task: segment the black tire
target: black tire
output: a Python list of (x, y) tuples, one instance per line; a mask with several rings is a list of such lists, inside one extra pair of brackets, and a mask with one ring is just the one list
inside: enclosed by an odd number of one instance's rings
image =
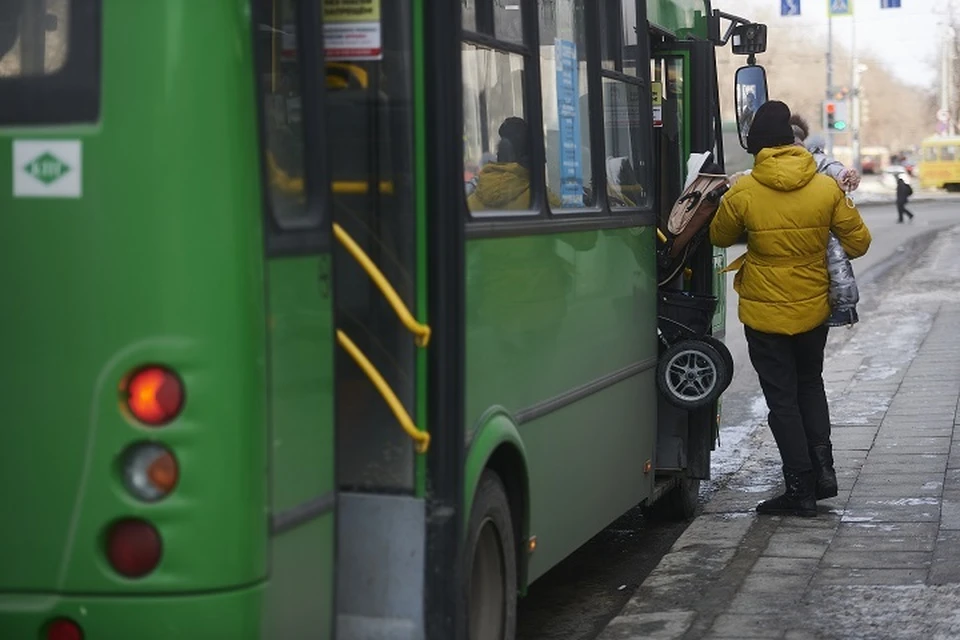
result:
[(468, 640), (514, 640), (516, 632), (517, 602), (517, 547), (508, 497), (502, 481), (496, 473), (486, 469), (482, 474), (472, 507), (465, 549), (465, 586), (464, 591), (468, 621)]
[(648, 512), (654, 519), (677, 522), (690, 520), (695, 517), (699, 504), (699, 491), (701, 482), (699, 479), (681, 478), (677, 485), (659, 499)]
[(719, 353), (725, 364), (728, 370), (728, 375), (725, 382), (721, 386), (724, 392), (732, 381), (735, 372), (734, 361), (729, 349), (724, 342), (710, 335), (699, 338), (715, 349)]
[(723, 383), (732, 376), (722, 356), (712, 346), (701, 340), (684, 340), (668, 347), (660, 357), (657, 369), (657, 384), (665, 399), (671, 404), (682, 409), (691, 410), (710, 405), (718, 399), (725, 387)]

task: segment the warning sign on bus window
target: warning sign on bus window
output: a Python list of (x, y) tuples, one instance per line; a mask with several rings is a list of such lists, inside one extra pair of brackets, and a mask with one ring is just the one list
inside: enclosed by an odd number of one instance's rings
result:
[(653, 113), (653, 125), (655, 128), (659, 128), (663, 127), (663, 119), (662, 115), (663, 111), (662, 106), (662, 84), (658, 82), (653, 82), (651, 86)]
[(341, 60), (366, 61), (383, 59), (380, 0), (324, 0), (324, 39), (325, 55), (328, 60)]

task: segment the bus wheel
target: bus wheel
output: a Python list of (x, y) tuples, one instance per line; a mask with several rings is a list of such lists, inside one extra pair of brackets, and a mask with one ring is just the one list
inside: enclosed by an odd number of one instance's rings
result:
[(487, 470), (482, 475), (473, 503), (466, 542), (466, 588), (469, 640), (513, 640), (515, 636), (517, 600), (517, 577), (516, 544), (509, 503), (504, 486), (497, 473)]
[(681, 478), (678, 483), (657, 501), (652, 512), (655, 518), (670, 521), (684, 521), (694, 519), (699, 501), (700, 480), (691, 478)]

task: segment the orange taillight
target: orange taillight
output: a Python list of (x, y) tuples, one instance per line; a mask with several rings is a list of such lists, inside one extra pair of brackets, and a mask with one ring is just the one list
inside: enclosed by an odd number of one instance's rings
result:
[(178, 464), (173, 454), (163, 445), (156, 443), (138, 443), (129, 447), (125, 452), (122, 459), (122, 471), (126, 488), (134, 497), (146, 502), (156, 502), (166, 497), (176, 487), (179, 477)]
[(165, 452), (151, 462), (147, 470), (147, 475), (153, 485), (167, 493), (173, 489), (176, 485), (178, 477), (178, 470), (176, 462), (173, 457), (169, 452)]
[(163, 367), (151, 366), (137, 371), (130, 376), (124, 388), (126, 405), (133, 417), (145, 424), (152, 426), (160, 426), (174, 420), (182, 409), (184, 400), (184, 390), (180, 379), (171, 371)]

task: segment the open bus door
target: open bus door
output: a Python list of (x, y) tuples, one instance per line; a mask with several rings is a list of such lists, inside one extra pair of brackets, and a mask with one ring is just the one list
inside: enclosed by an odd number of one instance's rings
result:
[[(426, 119), (422, 91), (413, 81), (432, 38), (415, 39), (421, 6), (409, 0), (370, 3), (362, 48), (345, 33), (358, 18), (325, 32), (320, 20), (337, 18), (338, 5), (287, 0), (262, 0), (271, 46), (266, 132), (268, 180), (274, 192), (293, 191), (292, 215), (278, 216), (276, 202), (268, 234), (273, 423), (274, 540), (267, 637), (299, 637), (308, 628), (341, 640), (372, 638), (457, 637), (451, 630), (459, 619), (459, 520), (463, 447), (462, 408), (451, 395), (461, 392), (459, 376), (448, 363), (460, 350), (443, 346), (454, 323), (442, 320), (459, 307), (444, 294), (443, 282), (458, 283), (458, 271), (444, 267), (460, 253), (455, 243), (431, 240), (424, 221), (428, 207), (450, 218), (446, 200), (426, 190)], [(456, 218), (430, 227), (430, 234), (456, 228)], [(441, 321), (435, 334), (425, 322), (428, 310)], [(449, 52), (431, 59), (456, 61), (456, 41)], [(427, 415), (435, 423), (433, 441), (424, 428)], [(430, 258), (434, 269), (427, 273), (427, 252), (440, 247)]]
[[(655, 122), (654, 153), (658, 170), (657, 207), (659, 226), (664, 226), (676, 199), (680, 196), (686, 176), (686, 163), (691, 153), (712, 152), (714, 161), (723, 166), (723, 156), (716, 74), (714, 43), (702, 40), (680, 40), (656, 29), (652, 34), (651, 77), (655, 103), (659, 99), (659, 119)], [(676, 408), (661, 397), (658, 402), (658, 428), (656, 466), (659, 475), (679, 477), (675, 498), (669, 501), (676, 515), (686, 517), (695, 510), (700, 480), (709, 478), (711, 453), (718, 433), (718, 407), (716, 403), (690, 411)], [(715, 275), (726, 259), (722, 250), (716, 250), (708, 243), (703, 243), (689, 261), (689, 271), (680, 276), (676, 285), (698, 294), (718, 296), (718, 304), (711, 328), (714, 336), (722, 335), (725, 309), (723, 279)]]

